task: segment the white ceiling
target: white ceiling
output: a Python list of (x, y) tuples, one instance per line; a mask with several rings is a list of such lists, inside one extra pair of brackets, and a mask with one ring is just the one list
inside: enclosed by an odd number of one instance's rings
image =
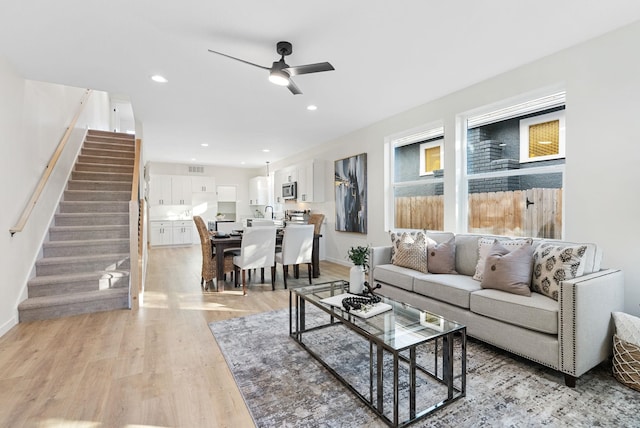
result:
[[(273, 162), (487, 78), (640, 19), (640, 0), (547, 0), (525, 1), (501, 0), (448, 1), (418, 0), (305, 0), (183, 0), (179, 2), (156, 0), (11, 0), (5, 0), (0, 15), (0, 53), (24, 78), (100, 90), (130, 97), (136, 119), (142, 123), (148, 160), (154, 161), (238, 166), (255, 167)], [(285, 60), (292, 65), (330, 61), (336, 71), (294, 77), (303, 94), (294, 96), (286, 89), (267, 82), (269, 72), (207, 52), (211, 49), (266, 66), (279, 59), (274, 46), (280, 39), (293, 42), (293, 54)], [(154, 74), (163, 74), (170, 82), (158, 85), (148, 78)], [(310, 103), (319, 106), (315, 113), (305, 110)]]

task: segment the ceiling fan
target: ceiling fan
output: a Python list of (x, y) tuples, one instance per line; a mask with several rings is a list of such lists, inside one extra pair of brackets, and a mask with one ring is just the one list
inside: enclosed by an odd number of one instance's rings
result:
[(270, 71), (269, 80), (273, 83), (282, 86), (287, 86), (294, 95), (303, 94), (291, 78), (293, 76), (318, 72), (331, 71), (335, 68), (328, 62), (317, 63), (298, 66), (290, 66), (284, 62), (284, 58), (292, 53), (292, 43), (285, 41), (279, 41), (276, 46), (277, 53), (281, 55), (281, 59), (273, 62), (272, 67), (266, 67), (247, 61), (219, 52), (209, 49), (210, 52), (248, 64), (263, 69)]

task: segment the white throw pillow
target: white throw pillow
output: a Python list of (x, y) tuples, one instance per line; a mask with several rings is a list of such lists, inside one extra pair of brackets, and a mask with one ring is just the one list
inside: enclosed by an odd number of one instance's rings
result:
[[(475, 272), (473, 279), (480, 281), (482, 281), (484, 276), (484, 271), (487, 257), (496, 239), (497, 238), (486, 237), (478, 239), (478, 246), (479, 256)], [(510, 252), (525, 245), (531, 245), (533, 241), (530, 237), (525, 239), (512, 239), (502, 240), (498, 239), (499, 244)]]
[(612, 314), (616, 329), (616, 335), (622, 340), (640, 347), (640, 318), (621, 312), (613, 312)]

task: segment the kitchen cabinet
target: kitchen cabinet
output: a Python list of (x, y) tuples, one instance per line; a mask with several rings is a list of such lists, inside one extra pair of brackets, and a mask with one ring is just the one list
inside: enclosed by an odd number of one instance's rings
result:
[(190, 205), (192, 198), (191, 177), (185, 176), (152, 175), (149, 185), (149, 203), (152, 205)]
[(274, 172), (273, 188), (274, 200), (275, 203), (284, 203), (282, 196), (282, 185), (285, 181), (285, 172), (281, 170), (278, 170)]
[(263, 176), (257, 176), (249, 180), (249, 205), (269, 205), (269, 185), (270, 181), (269, 177)]
[(172, 221), (172, 245), (188, 245), (192, 244), (192, 230), (193, 220), (182, 220), (178, 221)]
[(321, 160), (309, 160), (298, 165), (297, 170), (297, 202), (323, 202), (325, 197), (324, 187), (325, 169), (325, 162)]
[(171, 188), (172, 200), (172, 205), (191, 205), (192, 197), (192, 184), (191, 177), (187, 176), (172, 176)]
[(191, 177), (191, 183), (192, 193), (215, 193), (216, 191), (215, 181), (215, 177), (211, 177), (207, 176), (208, 177)]
[(219, 185), (216, 189), (217, 189), (217, 198), (218, 202), (236, 202), (237, 197), (236, 186), (223, 185)]
[(150, 178), (149, 189), (149, 203), (152, 205), (172, 205), (172, 176), (154, 175)]
[(172, 221), (151, 221), (150, 234), (150, 242), (151, 246), (168, 245), (173, 245), (173, 238), (172, 236), (173, 232)]

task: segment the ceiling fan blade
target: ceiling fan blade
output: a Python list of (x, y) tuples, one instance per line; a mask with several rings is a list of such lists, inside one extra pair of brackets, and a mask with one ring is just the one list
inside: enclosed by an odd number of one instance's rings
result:
[(209, 52), (217, 54), (237, 61), (266, 70), (270, 70), (270, 68), (268, 67), (263, 66), (247, 61), (238, 58), (219, 52), (208, 49)]
[(295, 95), (299, 94), (303, 94), (302, 93), (301, 91), (293, 81), (294, 80), (289, 79), (289, 83), (287, 86), (291, 93)]
[(333, 66), (328, 62), (321, 63), (312, 64), (297, 66), (289, 67), (286, 69), (290, 74), (292, 76), (319, 72), (330, 71), (335, 70)]

